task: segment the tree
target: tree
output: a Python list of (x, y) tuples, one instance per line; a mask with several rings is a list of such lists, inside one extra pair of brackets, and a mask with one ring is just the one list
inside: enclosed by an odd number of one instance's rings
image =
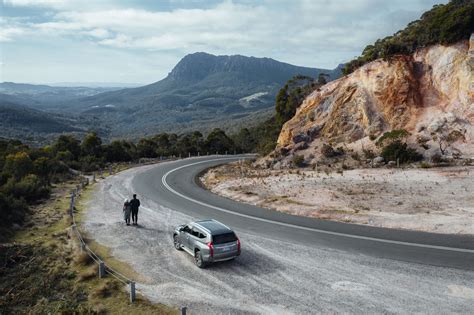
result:
[(256, 142), (250, 131), (246, 128), (242, 128), (238, 133), (233, 136), (232, 135), (232, 139), (235, 144), (236, 148), (239, 152), (243, 152), (247, 153), (249, 152), (253, 152), (255, 148)]
[(218, 128), (216, 128), (212, 130), (212, 131), (208, 136), (206, 140), (206, 147), (208, 151), (212, 153), (217, 152), (222, 154), (226, 151), (230, 151), (234, 149), (234, 145), (231, 139), (226, 135), (224, 131)]
[(329, 77), (329, 75), (324, 73), (320, 73), (318, 76), (318, 84), (323, 85), (324, 85), (328, 82), (327, 81), (326, 77)]
[(80, 141), (75, 138), (74, 136), (70, 135), (62, 135), (58, 137), (58, 139), (53, 143), (52, 147), (53, 151), (57, 153), (60, 152), (64, 152), (69, 151), (72, 155), (72, 159), (77, 161), (81, 153), (81, 150)]
[(143, 138), (145, 139), (140, 139), (140, 140), (137, 145), (137, 153), (139, 157), (148, 158), (156, 158), (158, 155), (157, 151), (158, 147), (156, 142), (151, 139), (149, 139)]
[(30, 174), (34, 169), (33, 162), (29, 156), (26, 152), (16, 152), (18, 153), (7, 155), (4, 166), (3, 171), (7, 176), (11, 176), (17, 180), (19, 180), (28, 174)]
[(106, 161), (109, 162), (127, 162), (133, 160), (135, 148), (133, 144), (123, 140), (115, 140), (105, 147)]
[(432, 136), (433, 140), (438, 143), (440, 151), (442, 155), (445, 155), (448, 149), (449, 148), (456, 142), (465, 140), (465, 136), (464, 133), (459, 130), (454, 130), (448, 131), (447, 128), (442, 128), (441, 130), (436, 133), (433, 133)]
[(279, 124), (282, 125), (287, 121), (292, 118), (295, 114), (297, 109), (300, 105), (306, 96), (307, 96), (320, 84), (315, 84), (313, 78), (301, 75), (297, 75), (288, 81), (282, 89), (281, 88), (278, 94), (277, 94), (275, 107), (276, 111), (276, 119)]
[(98, 136), (96, 132), (92, 132), (87, 134), (81, 144), (81, 149), (83, 157), (84, 156), (90, 156), (98, 158), (101, 157), (102, 151), (102, 141), (100, 137)]

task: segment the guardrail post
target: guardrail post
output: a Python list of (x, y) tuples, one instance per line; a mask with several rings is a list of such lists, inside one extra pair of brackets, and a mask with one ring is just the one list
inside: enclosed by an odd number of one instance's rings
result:
[(136, 298), (135, 283), (136, 282), (131, 281), (130, 284), (130, 302), (132, 303), (134, 302)]
[(188, 158), (192, 157), (191, 156), (191, 152), (188, 152)]
[(219, 154), (217, 150), (216, 153), (217, 156)]
[(109, 167), (109, 175), (112, 175), (113, 173), (113, 169), (111, 165)]
[(99, 278), (101, 278), (105, 277), (105, 265), (103, 261), (100, 261), (99, 264)]
[(181, 315), (186, 315), (187, 313), (187, 307), (181, 307)]
[(93, 174), (92, 181), (95, 182), (96, 180), (96, 174), (94, 171)]
[(198, 150), (197, 156), (199, 157), (200, 156), (200, 152)]
[(228, 151), (225, 151), (225, 155), (227, 156), (228, 155)]
[(70, 208), (70, 212), (72, 216), (72, 214), (74, 209), (75, 197), (74, 193), (71, 193)]

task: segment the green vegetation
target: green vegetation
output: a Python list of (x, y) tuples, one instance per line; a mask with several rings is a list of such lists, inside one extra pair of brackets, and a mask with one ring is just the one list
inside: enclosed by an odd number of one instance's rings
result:
[(414, 149), (407, 146), (406, 141), (410, 133), (403, 129), (386, 132), (377, 140), (376, 145), (382, 147), (381, 154), (385, 161), (398, 161), (402, 163), (414, 162), (422, 160), (423, 156)]
[[(21, 225), (30, 206), (48, 197), (53, 184), (61, 182), (72, 177), (74, 170), (90, 172), (104, 168), (111, 163), (136, 161), (141, 158), (153, 158), (171, 156), (182, 156), (204, 154), (243, 152), (253, 151), (256, 142), (247, 142), (252, 137), (247, 137), (244, 130), (234, 138), (239, 141), (239, 146), (220, 129), (214, 129), (206, 138), (199, 132), (180, 135), (163, 133), (152, 137), (139, 140), (136, 144), (130, 141), (120, 140), (113, 141), (109, 144), (104, 144), (101, 138), (94, 132), (87, 134), (81, 142), (72, 135), (60, 135), (52, 145), (39, 148), (32, 148), (16, 140), (0, 140), (0, 214), (3, 218), (0, 222), (0, 231), (8, 231), (14, 224)], [(2, 233), (3, 238), (9, 233)]]
[[(288, 81), (283, 88), (281, 88), (276, 97), (276, 121), (282, 125), (296, 114), (296, 110), (302, 102), (317, 86), (322, 84), (314, 81), (314, 79), (310, 77), (301, 75), (297, 75)], [(326, 82), (324, 76), (320, 76), (319, 81), (322, 82)]]
[(278, 137), (282, 128), (283, 124), (293, 117), (304, 99), (317, 88), (326, 82), (325, 77), (328, 75), (321, 74), (317, 82), (311, 77), (300, 75), (295, 76), (287, 82), (277, 95), (275, 103), (275, 114), (269, 119), (252, 128), (243, 128), (236, 134), (232, 136), (237, 149), (243, 152), (257, 152), (263, 155), (270, 153), (276, 146)]
[(394, 130), (387, 132), (386, 132), (376, 141), (376, 145), (380, 147), (384, 145), (385, 144), (393, 142), (398, 140), (401, 141), (405, 141), (408, 136), (410, 136), (410, 133), (404, 129), (397, 129), (399, 130)]
[(416, 162), (422, 160), (423, 156), (414, 149), (413, 148), (409, 148), (407, 144), (399, 140), (396, 140), (383, 148), (381, 154), (385, 161), (395, 161), (398, 159), (400, 163)]
[(293, 166), (297, 167), (301, 167), (305, 166), (304, 156), (300, 155), (294, 155), (292, 159), (292, 162)]
[(372, 45), (365, 46), (361, 56), (347, 63), (342, 72), (346, 75), (363, 65), (379, 58), (388, 59), (397, 54), (412, 54), (416, 49), (436, 44), (450, 44), (464, 39), (468, 39), (471, 33), (474, 29), (474, 2), (471, 0), (453, 0), (445, 5), (435, 5), (431, 10), (424, 13), (419, 20), (409, 23), (407, 27), (391, 36), (386, 37), (378, 40)]

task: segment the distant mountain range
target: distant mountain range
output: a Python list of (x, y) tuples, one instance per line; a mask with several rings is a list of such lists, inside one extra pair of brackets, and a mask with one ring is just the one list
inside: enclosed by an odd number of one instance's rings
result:
[(81, 98), (95, 95), (101, 93), (121, 89), (117, 87), (64, 87), (44, 85), (37, 85), (20, 83), (4, 82), (0, 84), (0, 100), (13, 102), (34, 108), (44, 110), (56, 111), (72, 100), (76, 100)]
[(295, 66), (268, 58), (245, 57), (240, 55), (228, 56), (217, 56), (201, 52), (185, 56), (173, 69), (165, 79), (146, 86), (125, 89), (85, 87), (55, 87), (40, 85), (0, 83), (0, 99), (34, 108), (67, 115), (71, 117), (75, 116), (87, 121), (95, 121), (102, 130), (108, 130), (107, 136), (135, 138), (160, 132), (184, 132), (194, 130), (206, 132), (215, 127), (231, 130), (258, 123), (269, 116), (273, 110), (276, 94), (286, 81), (298, 74), (317, 78), (320, 73), (327, 74), (329, 80), (340, 77), (342, 65), (333, 70), (302, 67)]
[(89, 118), (85, 119), (78, 116), (68, 116), (60, 114), (47, 112), (34, 109), (4, 100), (1, 94), (0, 105), (0, 136), (3, 138), (11, 138), (20, 139), (30, 143), (39, 144), (48, 143), (61, 133), (73, 133), (79, 135), (83, 134), (94, 127), (100, 134), (108, 131), (96, 127), (98, 122)]

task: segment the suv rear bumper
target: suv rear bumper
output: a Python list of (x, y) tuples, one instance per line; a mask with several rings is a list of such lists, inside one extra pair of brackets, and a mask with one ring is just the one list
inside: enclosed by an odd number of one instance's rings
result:
[(227, 261), (233, 259), (237, 257), (241, 254), (240, 250), (239, 252), (235, 253), (232, 254), (227, 256), (227, 255), (223, 257), (212, 257), (209, 255), (204, 256), (203, 259), (205, 262), (210, 263), (216, 262)]

